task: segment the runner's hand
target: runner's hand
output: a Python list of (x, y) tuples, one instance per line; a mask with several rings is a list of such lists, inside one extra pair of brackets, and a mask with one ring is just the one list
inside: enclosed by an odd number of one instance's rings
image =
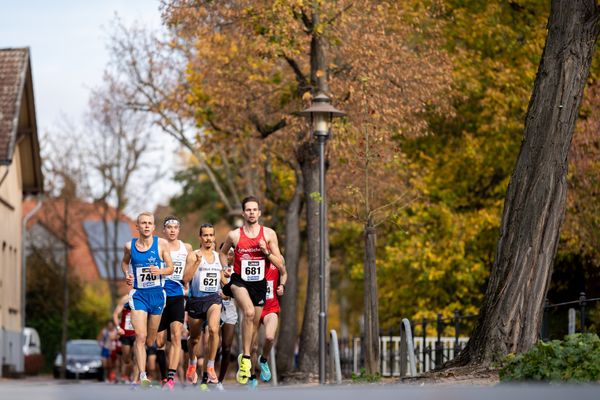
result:
[(161, 275), (160, 270), (157, 266), (151, 266), (150, 268), (150, 272), (153, 276), (157, 276)]
[(119, 336), (120, 336), (124, 335), (125, 331), (119, 326), (117, 326), (117, 332)]
[(277, 292), (276, 290), (278, 296), (283, 296), (284, 292), (284, 287), (283, 285), (279, 285), (277, 288)]
[(126, 284), (129, 286), (133, 286), (134, 278), (133, 274), (128, 274), (126, 278)]
[(265, 255), (269, 253), (266, 242), (262, 239), (259, 242), (259, 246), (261, 250)]

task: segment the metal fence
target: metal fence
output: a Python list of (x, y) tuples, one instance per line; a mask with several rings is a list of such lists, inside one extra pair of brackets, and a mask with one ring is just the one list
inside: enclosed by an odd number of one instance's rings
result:
[[(415, 333), (415, 325), (411, 323), (413, 334), (413, 343), (416, 361), (417, 373), (425, 372), (440, 366), (445, 362), (454, 358), (466, 344), (468, 337), (462, 336), (460, 332), (470, 332), (474, 315), (461, 316), (457, 311), (454, 316), (449, 318), (443, 318), (439, 313), (436, 319), (422, 319), (419, 324), (420, 336)], [(380, 370), (383, 376), (401, 376), (404, 371), (408, 371), (407, 364), (407, 357), (402, 355), (401, 336), (401, 329), (394, 331), (389, 329), (386, 335), (380, 336)], [(354, 374), (359, 374), (364, 365), (364, 358), (361, 337), (340, 338), (340, 354), (342, 374), (347, 378)], [(438, 336), (427, 336), (427, 332), (431, 329), (432, 324)], [(450, 330), (455, 335), (451, 336), (444, 335)], [(464, 329), (467, 322), (470, 329)]]
[(540, 336), (542, 340), (546, 341), (554, 339), (562, 339), (565, 335), (577, 332), (592, 332), (596, 333), (600, 332), (600, 298), (588, 298), (584, 292), (581, 292), (578, 299), (576, 300), (553, 304), (546, 300), (544, 307), (544, 311)]

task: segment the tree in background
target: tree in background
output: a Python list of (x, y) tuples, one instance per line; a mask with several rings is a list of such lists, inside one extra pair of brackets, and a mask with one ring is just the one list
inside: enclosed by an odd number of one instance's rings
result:
[(103, 208), (103, 248), (92, 251), (104, 251), (104, 258), (111, 298), (111, 310), (115, 307), (117, 300), (120, 296), (117, 285), (122, 279), (120, 262), (122, 257), (123, 239), (119, 234), (121, 224), (128, 224), (124, 217), (127, 209), (132, 210), (132, 206), (140, 198), (149, 194), (140, 182), (150, 183), (159, 182), (161, 173), (161, 163), (152, 162), (152, 152), (159, 158), (161, 154), (156, 147), (152, 147), (152, 134), (144, 114), (132, 112), (130, 108), (124, 107), (115, 83), (108, 75), (102, 87), (97, 88), (91, 92), (87, 122), (89, 133), (83, 141), (92, 181), (100, 181), (93, 187), (101, 189), (92, 195)]
[(494, 265), (477, 325), (466, 347), (452, 365), (475, 365), (487, 367), (509, 353), (528, 351), (537, 341), (542, 318), (543, 303), (550, 280), (554, 258), (558, 245), (560, 229), (566, 206), (568, 154), (600, 27), (600, 9), (594, 0), (582, 0), (574, 1), (554, 0), (551, 7), (546, 43), (526, 116), (524, 138), (516, 165), (507, 191), (500, 234)]

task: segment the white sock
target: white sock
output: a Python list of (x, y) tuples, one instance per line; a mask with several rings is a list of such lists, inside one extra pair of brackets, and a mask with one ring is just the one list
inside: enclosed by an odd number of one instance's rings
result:
[(214, 368), (214, 366), (215, 360), (208, 360), (207, 363), (207, 368)]
[(140, 372), (140, 381), (143, 380), (147, 379), (147, 375), (146, 372)]
[(190, 359), (189, 362), (189, 364), (193, 365), (197, 365), (197, 359)]

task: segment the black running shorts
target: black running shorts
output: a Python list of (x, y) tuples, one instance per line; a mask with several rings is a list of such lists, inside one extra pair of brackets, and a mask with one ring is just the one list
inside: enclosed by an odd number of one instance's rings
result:
[(214, 293), (203, 297), (190, 297), (186, 304), (186, 311), (188, 311), (188, 316), (191, 318), (205, 320), (207, 319), (207, 312), (211, 306), (215, 304), (222, 305), (222, 301), (221, 297), (218, 293)]
[(133, 345), (135, 341), (135, 335), (131, 335), (129, 336), (121, 336), (120, 335), (119, 340), (123, 346), (133, 346)]
[(188, 353), (188, 339), (181, 339), (181, 348), (183, 353)]
[(235, 298), (235, 296), (231, 290), (232, 285), (245, 288), (248, 292), (254, 306), (257, 307), (263, 307), (265, 304), (266, 295), (267, 291), (267, 284), (265, 279), (260, 281), (250, 282), (242, 280), (241, 276), (235, 273), (231, 275), (230, 282), (223, 287), (223, 294), (227, 296)]
[(183, 323), (184, 319), (185, 309), (185, 305), (184, 296), (182, 295), (180, 296), (166, 297), (166, 303), (162, 314), (161, 319), (158, 330), (159, 332), (169, 329), (171, 322), (179, 322)]

